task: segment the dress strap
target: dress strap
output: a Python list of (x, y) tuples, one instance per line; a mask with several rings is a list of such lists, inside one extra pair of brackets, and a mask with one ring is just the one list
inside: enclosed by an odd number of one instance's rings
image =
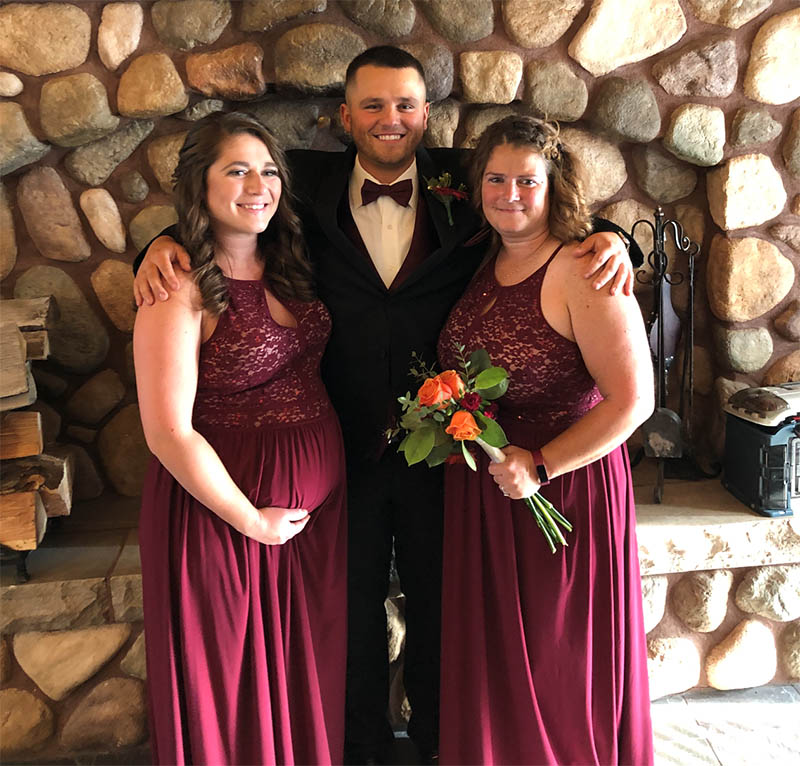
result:
[(548, 266), (558, 253), (564, 246), (565, 244), (564, 242), (560, 242), (553, 252), (551, 254), (543, 265), (544, 269)]

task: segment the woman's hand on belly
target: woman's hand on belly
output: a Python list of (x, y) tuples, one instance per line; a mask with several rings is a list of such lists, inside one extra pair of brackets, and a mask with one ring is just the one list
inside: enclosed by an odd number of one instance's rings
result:
[(282, 545), (298, 534), (302, 532), (311, 517), (310, 513), (304, 509), (293, 509), (273, 507), (261, 507), (258, 511), (250, 526), (245, 532), (247, 536), (261, 543), (268, 545)]

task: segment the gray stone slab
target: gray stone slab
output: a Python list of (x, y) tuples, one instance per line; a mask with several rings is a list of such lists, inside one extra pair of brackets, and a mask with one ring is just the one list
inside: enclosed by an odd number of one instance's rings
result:
[(28, 570), (31, 576), (31, 582), (37, 583), (73, 580), (82, 580), (107, 577), (111, 572), (122, 550), (126, 532), (122, 530), (109, 530), (88, 535), (60, 534), (50, 539), (46, 537), (43, 546), (30, 553), (27, 560)]

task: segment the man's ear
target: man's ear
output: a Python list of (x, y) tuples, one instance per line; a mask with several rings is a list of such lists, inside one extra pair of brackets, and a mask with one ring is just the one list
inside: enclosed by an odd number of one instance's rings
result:
[(342, 103), (340, 106), (340, 117), (344, 128), (347, 133), (351, 133), (351, 117), (349, 109), (346, 103)]
[(423, 112), (423, 129), (427, 129), (430, 109), (430, 102), (426, 101), (424, 105)]

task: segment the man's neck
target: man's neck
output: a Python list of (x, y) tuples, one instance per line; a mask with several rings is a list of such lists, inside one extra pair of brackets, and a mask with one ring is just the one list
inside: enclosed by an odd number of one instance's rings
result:
[(360, 164), (362, 168), (379, 182), (386, 185), (394, 183), (401, 175), (403, 175), (414, 162), (415, 158), (413, 156), (410, 161), (402, 167), (396, 168), (387, 168), (374, 165), (366, 161), (357, 153), (357, 160)]

